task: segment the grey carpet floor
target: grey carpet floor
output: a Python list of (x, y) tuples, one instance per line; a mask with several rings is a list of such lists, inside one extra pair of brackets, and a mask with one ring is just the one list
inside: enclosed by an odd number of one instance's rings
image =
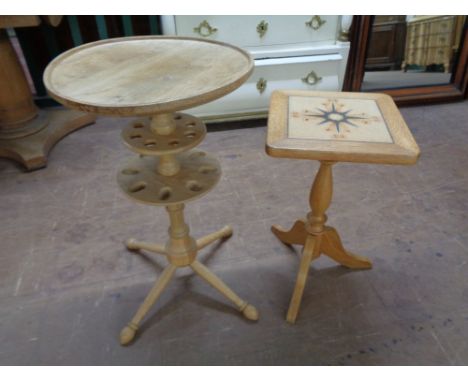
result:
[(318, 165), (314, 162), (271, 158), (264, 153), (265, 126), (210, 132), (201, 147), (219, 156), (224, 176), (214, 191), (186, 206), (186, 216), (195, 238), (231, 223), (235, 235), (224, 243), (211, 245), (200, 253), (200, 259), (242, 296), (258, 307), (261, 316), (258, 323), (247, 322), (227, 301), (188, 270), (182, 268), (145, 321), (134, 344), (121, 348), (117, 335), (136, 310), (165, 265), (164, 257), (130, 254), (121, 243), (130, 236), (164, 243), (168, 220), (163, 209), (134, 203), (119, 192), (115, 179), (117, 168), (134, 155), (123, 146), (118, 134), (127, 121), (105, 118), (65, 138), (51, 151), (48, 168), (27, 174), (13, 162), (0, 159), (0, 365), (442, 365), (468, 364), (468, 154), (468, 102), (439, 105), (401, 109), (423, 152), (418, 164), (410, 167), (381, 165), (337, 164), (334, 171), (334, 199), (328, 212), (329, 224), (337, 228), (347, 249), (372, 259), (375, 268), (365, 271), (351, 271), (320, 257), (311, 267), (297, 323), (293, 327), (284, 321), (299, 262), (300, 248), (289, 248), (279, 243), (269, 230), (272, 224), (289, 225), (308, 211), (308, 191)]

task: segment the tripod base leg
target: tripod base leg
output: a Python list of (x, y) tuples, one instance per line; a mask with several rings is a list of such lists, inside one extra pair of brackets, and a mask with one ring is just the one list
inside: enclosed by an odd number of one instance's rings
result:
[(285, 244), (289, 245), (296, 244), (301, 245), (305, 245), (306, 239), (308, 234), (305, 228), (305, 220), (297, 220), (289, 231), (282, 229), (280, 226), (274, 225), (271, 228), (272, 231), (279, 240)]
[(200, 262), (196, 260), (191, 264), (191, 267), (195, 272), (212, 286), (216, 289), (228, 299), (234, 303), (243, 314), (245, 318), (255, 321), (258, 320), (259, 316), (257, 309), (243, 300), (234, 292), (217, 276)]
[(122, 345), (126, 345), (132, 341), (139, 327), (140, 322), (155, 303), (162, 293), (167, 286), (174, 273), (176, 269), (175, 265), (169, 264), (164, 270), (161, 276), (157, 281), (131, 321), (120, 333), (120, 342)]

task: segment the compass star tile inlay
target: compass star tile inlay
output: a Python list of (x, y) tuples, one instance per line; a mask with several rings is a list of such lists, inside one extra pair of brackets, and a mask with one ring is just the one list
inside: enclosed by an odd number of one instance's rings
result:
[(361, 99), (313, 97), (291, 96), (289, 99), (288, 138), (305, 139), (336, 140), (391, 143), (393, 141), (377, 104), (374, 100), (369, 99), (365, 100)]
[(372, 93), (337, 92), (293, 90), (275, 90), (271, 96), (268, 120), (266, 151), (270, 156), (286, 158), (366, 163), (399, 164), (415, 164), (420, 154), (418, 146), (392, 98), (386, 94)]

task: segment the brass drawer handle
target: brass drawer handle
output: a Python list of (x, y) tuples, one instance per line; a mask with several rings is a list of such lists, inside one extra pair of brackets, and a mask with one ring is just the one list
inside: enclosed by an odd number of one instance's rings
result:
[(260, 94), (262, 94), (265, 90), (267, 86), (267, 80), (263, 79), (265, 78), (260, 78), (257, 82), (256, 86)]
[(321, 19), (321, 17), (317, 15), (315, 15), (307, 22), (305, 22), (305, 25), (313, 29), (314, 30), (318, 30), (322, 25), (326, 23), (326, 20)]
[(267, 22), (264, 20), (262, 20), (257, 26), (257, 33), (259, 34), (260, 38), (264, 36), (266, 33), (268, 29), (268, 22)]
[(193, 28), (194, 32), (198, 33), (200, 36), (204, 37), (208, 37), (216, 32), (219, 29), (211, 27), (207, 20), (203, 20), (198, 26), (198, 27)]
[(322, 77), (317, 76), (317, 74), (313, 71), (311, 71), (306, 77), (302, 78), (302, 81), (307, 84), (310, 85), (314, 85), (321, 81), (322, 79)]

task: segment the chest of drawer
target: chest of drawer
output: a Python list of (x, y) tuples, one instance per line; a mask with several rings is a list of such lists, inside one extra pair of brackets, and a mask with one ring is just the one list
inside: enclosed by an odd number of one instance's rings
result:
[(210, 16), (174, 16), (175, 33), (180, 36), (204, 37), (230, 43), (242, 47), (249, 47), (300, 43), (311, 42), (335, 41), (337, 32), (338, 16), (322, 16), (316, 15), (306, 16)]
[(341, 53), (322, 55), (256, 60), (254, 72), (247, 82), (235, 91), (213, 102), (191, 109), (189, 113), (208, 118), (217, 115), (219, 110), (223, 110), (223, 114), (229, 115), (242, 113), (246, 115), (260, 112), (267, 113), (270, 95), (274, 90), (285, 89), (324, 90), (334, 90), (339, 88), (339, 68), (343, 61)]

